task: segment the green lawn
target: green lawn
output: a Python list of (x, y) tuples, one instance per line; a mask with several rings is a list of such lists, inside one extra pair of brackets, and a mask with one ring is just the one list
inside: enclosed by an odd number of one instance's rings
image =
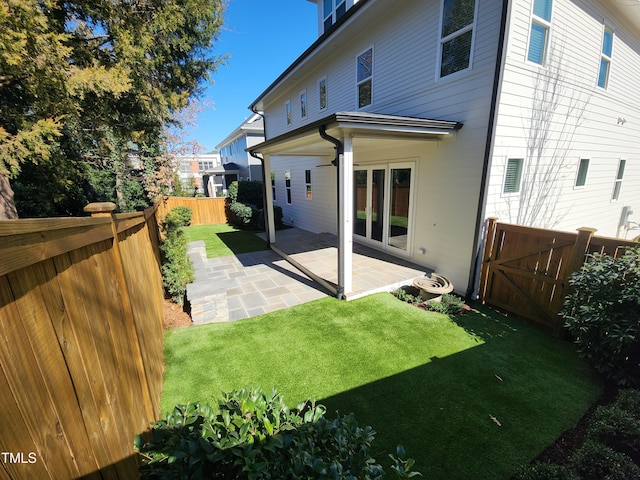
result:
[(188, 242), (200, 240), (204, 240), (206, 248), (207, 257), (211, 258), (255, 251), (263, 250), (267, 248), (266, 242), (258, 237), (254, 232), (243, 231), (239, 230), (232, 226), (225, 224), (217, 224), (213, 225), (201, 225), (186, 227), (184, 230)]
[(602, 391), (597, 376), (578, 359), (571, 344), (553, 338), (531, 326), (487, 310), (471, 312), (453, 321), (445, 316), (420, 310), (383, 293), (346, 303), (328, 298), (247, 320), (167, 331), (165, 343), (166, 372), (162, 404), (163, 413), (178, 403), (198, 401), (212, 402), (220, 392), (258, 384), (267, 389), (276, 386), (290, 406), (306, 398), (315, 398), (327, 407), (329, 414), (354, 412), (360, 425), (371, 425), (378, 433), (372, 454), (385, 465), (386, 455), (400, 442), (417, 462), (416, 468), (430, 479), (508, 479), (517, 465), (529, 461), (579, 419)]

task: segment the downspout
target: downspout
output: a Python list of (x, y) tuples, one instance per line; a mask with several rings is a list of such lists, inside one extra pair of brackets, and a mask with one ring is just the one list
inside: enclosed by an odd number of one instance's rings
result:
[[(320, 125), (319, 130), (319, 134), (321, 138), (333, 144), (334, 144), (336, 152), (335, 158), (333, 162), (334, 166), (339, 167), (344, 151), (344, 145), (340, 140), (327, 134), (325, 125)], [(340, 197), (340, 180), (341, 182), (340, 168), (337, 168), (337, 215), (338, 237), (338, 247), (341, 243), (340, 239), (343, 234), (340, 227), (345, 212), (342, 211)], [(342, 278), (341, 272), (344, 268), (340, 259), (340, 252), (338, 255), (338, 279), (337, 292), (336, 296), (340, 301), (344, 296), (344, 286), (339, 279)]]
[(481, 185), (479, 196), (474, 237), (473, 246), (473, 252), (466, 295), (466, 300), (476, 300), (479, 278), (482, 266), (482, 248), (484, 244), (483, 238), (485, 206), (487, 195), (487, 187), (491, 160), (493, 149), (493, 139), (496, 126), (498, 101), (500, 95), (502, 74), (505, 58), (505, 43), (510, 6), (509, 0), (503, 0), (499, 39), (493, 86), (484, 157)]
[[(266, 173), (265, 169), (264, 158), (259, 156), (254, 150), (250, 150), (249, 153), (252, 157), (257, 159), (261, 162), (262, 180), (263, 206), (263, 219), (265, 228), (266, 238), (266, 243), (268, 248), (270, 248), (269, 221), (269, 217), (270, 213), (268, 210), (267, 199), (267, 194)], [(258, 111), (254, 109), (251, 110), (256, 114), (263, 118), (263, 130), (266, 135), (266, 119), (264, 115)]]

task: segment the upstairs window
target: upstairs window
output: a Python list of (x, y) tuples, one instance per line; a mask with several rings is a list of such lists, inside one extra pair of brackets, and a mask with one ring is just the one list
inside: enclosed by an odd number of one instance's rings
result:
[(345, 14), (346, 10), (346, 0), (323, 0), (323, 19), (324, 31), (326, 31), (341, 17)]
[(286, 123), (289, 127), (292, 123), (291, 101), (287, 101), (285, 104)]
[(524, 159), (520, 158), (518, 159), (508, 159), (507, 164), (503, 189), (503, 194), (512, 194), (520, 192), (520, 187), (522, 174)]
[(531, 21), (531, 26), (527, 59), (529, 61), (541, 65), (545, 63), (549, 45), (549, 41), (551, 26), (552, 0), (534, 0)]
[(318, 86), (319, 102), (319, 106), (320, 110), (324, 110), (327, 106), (327, 82), (326, 77), (324, 77), (318, 81)]
[(614, 188), (612, 196), (612, 200), (618, 200), (622, 184), (623, 177), (626, 164), (626, 160), (622, 159), (619, 162)]
[(614, 33), (612, 29), (605, 25), (603, 35), (602, 47), (598, 80), (598, 87), (605, 89), (607, 88), (610, 70), (613, 44)]
[(440, 77), (444, 77), (459, 71), (469, 68), (471, 64), (473, 36), (475, 21), (475, 0), (443, 0), (442, 15), (442, 23), (440, 35)]
[(306, 118), (307, 114), (307, 97), (306, 90), (300, 93), (300, 108), (301, 118)]
[(371, 104), (372, 102), (372, 85), (373, 63), (373, 49), (370, 48), (357, 57), (357, 84), (358, 104), (358, 108), (362, 108)]
[(575, 187), (584, 187), (586, 184), (587, 175), (589, 166), (589, 159), (583, 158), (580, 161), (577, 174), (575, 183)]

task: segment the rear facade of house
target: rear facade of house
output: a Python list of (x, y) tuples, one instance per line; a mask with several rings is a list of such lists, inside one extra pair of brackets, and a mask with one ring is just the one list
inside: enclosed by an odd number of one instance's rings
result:
[[(458, 292), (472, 293), (484, 219), (493, 214), (503, 221), (568, 230), (590, 225), (604, 235), (633, 235), (619, 224), (624, 206), (640, 215), (640, 107), (632, 85), (640, 70), (639, 26), (628, 20), (629, 14), (615, 2), (460, 0), (317, 0), (319, 39), (250, 106), (265, 115), (265, 142), (254, 149), (264, 156), (273, 204), (282, 207), (285, 223), (314, 232), (347, 233), (354, 240), (431, 268), (451, 278)], [(335, 153), (336, 139), (351, 168), (339, 179)]]

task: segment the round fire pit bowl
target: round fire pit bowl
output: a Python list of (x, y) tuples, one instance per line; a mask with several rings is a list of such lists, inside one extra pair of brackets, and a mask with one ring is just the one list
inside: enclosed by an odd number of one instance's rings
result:
[(450, 280), (443, 276), (435, 273), (430, 274), (432, 275), (416, 278), (413, 282), (413, 286), (420, 289), (420, 294), (423, 301), (433, 300), (434, 301), (441, 301), (442, 295), (453, 291), (454, 287)]

